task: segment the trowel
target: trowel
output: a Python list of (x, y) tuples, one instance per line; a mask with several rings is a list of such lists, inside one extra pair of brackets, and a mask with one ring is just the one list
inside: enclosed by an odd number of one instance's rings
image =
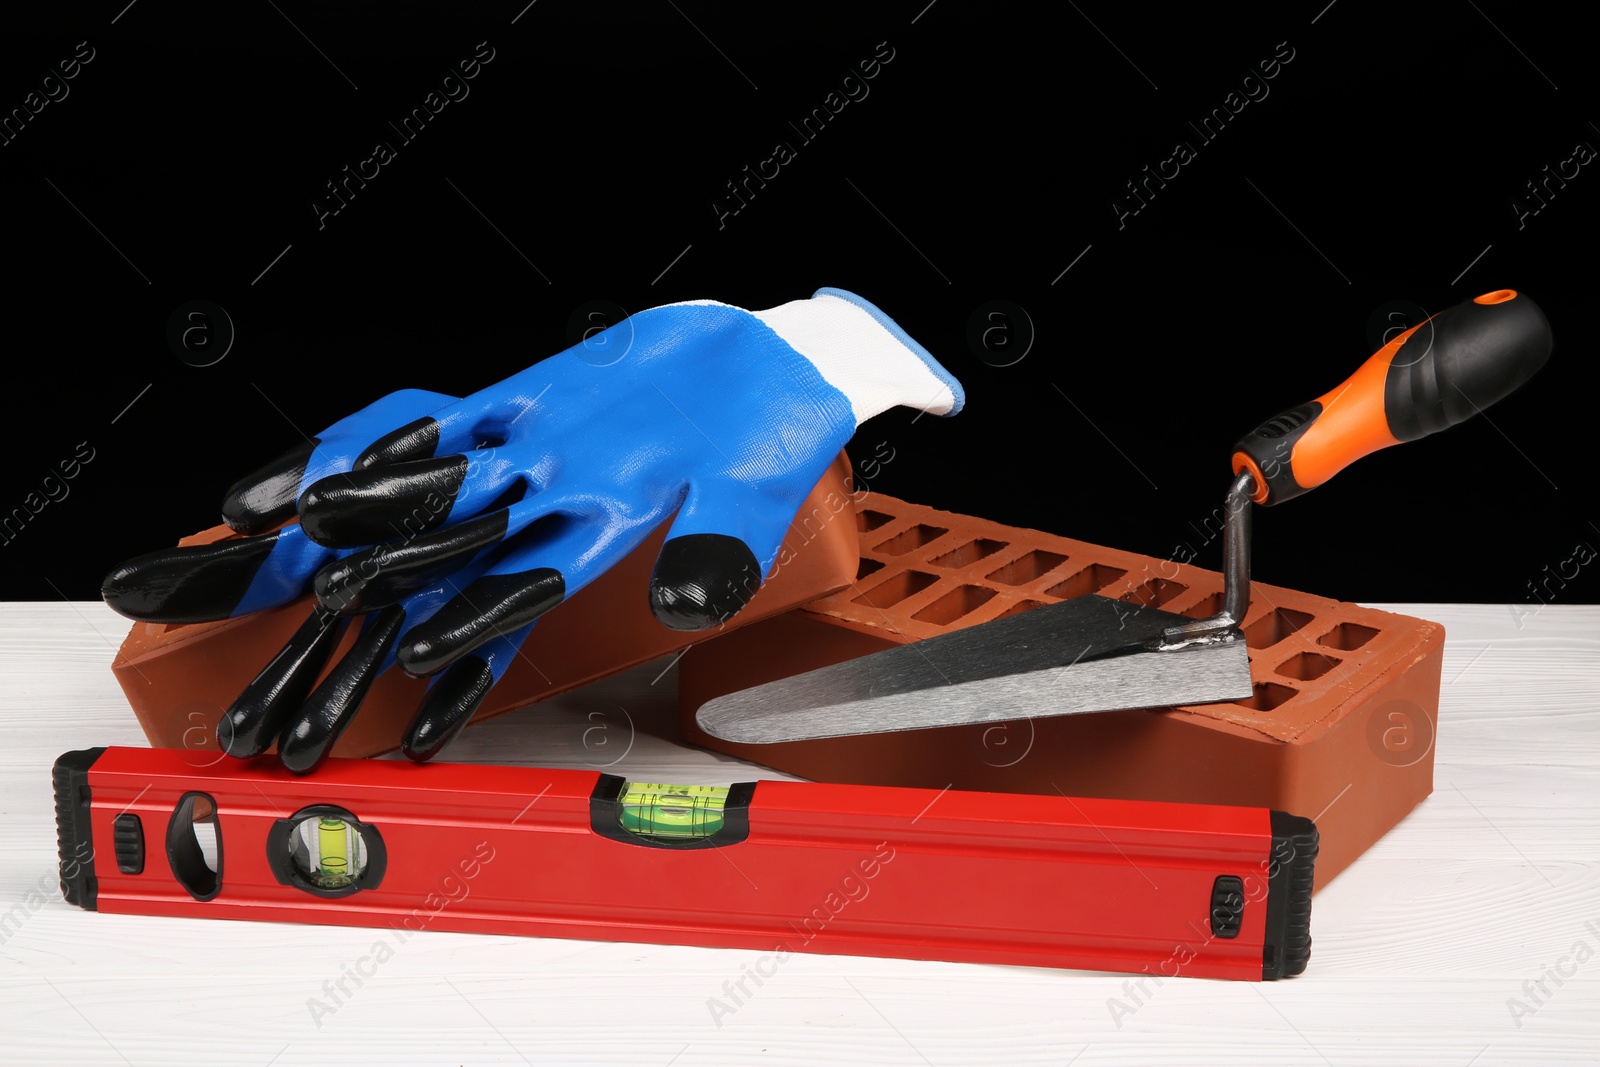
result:
[(1546, 363), (1552, 344), (1548, 321), (1533, 300), (1513, 290), (1496, 290), (1445, 310), (1406, 330), (1378, 350), (1343, 385), (1268, 420), (1234, 445), (1232, 482), (1225, 503), (1223, 604), (1218, 614), (1199, 620), (1136, 603), (1086, 595), (732, 693), (707, 702), (696, 713), (699, 726), (713, 736), (738, 743), (771, 743), (1114, 710), (1168, 707), (1248, 699), (1253, 690), (1242, 623), (1250, 602), (1250, 504), (1278, 504), (1320, 485), (1353, 461), (1382, 448), (1421, 438), (1466, 420), (1515, 391)]

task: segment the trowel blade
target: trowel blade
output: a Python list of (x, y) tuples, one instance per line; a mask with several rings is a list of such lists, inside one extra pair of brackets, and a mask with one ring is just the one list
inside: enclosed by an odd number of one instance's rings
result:
[(1168, 651), (1148, 650), (1168, 627), (1192, 621), (1188, 617), (1090, 594), (715, 698), (697, 710), (697, 723), (709, 734), (732, 742), (761, 744), (1124, 709), (1150, 708), (1246, 699), (1253, 694), (1244, 637)]

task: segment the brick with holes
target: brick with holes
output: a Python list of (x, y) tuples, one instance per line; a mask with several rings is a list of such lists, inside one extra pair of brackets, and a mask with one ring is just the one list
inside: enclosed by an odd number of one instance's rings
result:
[(1259, 806), (1314, 818), (1323, 838), (1317, 885), (1336, 875), (1431, 793), (1444, 635), (1441, 624), (1254, 582), (1244, 624), (1255, 694), (1243, 702), (1044, 718), (766, 745), (737, 744), (708, 736), (694, 722), (699, 705), (726, 693), (1077, 596), (1097, 593), (1201, 619), (1220, 608), (1223, 584), (1217, 572), (868, 494), (856, 510), (862, 564), (852, 587), (709, 642), (680, 665), (680, 724), (688, 740), (804, 777), (836, 782)]

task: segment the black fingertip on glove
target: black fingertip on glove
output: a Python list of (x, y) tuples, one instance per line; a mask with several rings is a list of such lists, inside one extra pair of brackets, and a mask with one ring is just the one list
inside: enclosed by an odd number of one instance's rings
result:
[(532, 622), (562, 602), (565, 596), (565, 580), (560, 572), (550, 568), (538, 568), (530, 571), (503, 575), (485, 575), (477, 579), (427, 619), (407, 632), (397, 652), (398, 663), (409, 673), (418, 676), (432, 674), (448, 666), (497, 634), (514, 631)]
[(412, 761), (423, 762), (430, 760), (459, 733), (479, 707), (495, 681), (489, 664), (477, 657), (469, 655), (455, 663), (430, 690), (426, 699), (402, 738), (402, 752)]
[(284, 727), (278, 739), (278, 754), (283, 765), (295, 774), (308, 774), (320, 767), (361, 706), (385, 659), (404, 626), (407, 613), (396, 605), (380, 613), (368, 623), (349, 652), (336, 665)]
[(217, 740), (224, 753), (237, 758), (250, 758), (261, 754), (277, 740), (286, 722), (302, 705), (342, 634), (346, 620), (319, 610), (312, 613), (283, 648), (246, 688), (217, 723)]
[(480, 552), (503, 541), (507, 527), (507, 513), (502, 510), (395, 545), (379, 545), (328, 564), (314, 576), (313, 587), (321, 607), (340, 614), (368, 612), (395, 604), (424, 588)]
[(121, 615), (139, 621), (175, 624), (207, 622), (231, 617), (274, 547), (277, 533), (256, 537), (221, 541), (206, 545), (178, 546), (153, 552), (122, 563), (102, 581), (102, 595), (106, 603)]
[(358, 546), (414, 535), (442, 526), (449, 515), (468, 469), (468, 459), (461, 454), (369, 468), (321, 479), (305, 490), (299, 505), (300, 523), (314, 542), (332, 547)]
[(308, 464), (320, 439), (313, 438), (281, 455), (275, 460), (234, 484), (225, 495), (222, 507), (222, 516), (227, 525), (239, 533), (254, 534), (266, 531), (293, 517), (300, 488)]
[(650, 608), (659, 623), (679, 631), (701, 631), (718, 626), (742, 610), (763, 584), (759, 561), (741, 539), (726, 534), (700, 533), (671, 538), (663, 547), (657, 561), (649, 589)]
[(436, 420), (430, 416), (424, 416), (396, 430), (382, 436), (357, 457), (354, 467), (359, 470), (382, 464), (433, 457), (439, 441), (440, 429)]

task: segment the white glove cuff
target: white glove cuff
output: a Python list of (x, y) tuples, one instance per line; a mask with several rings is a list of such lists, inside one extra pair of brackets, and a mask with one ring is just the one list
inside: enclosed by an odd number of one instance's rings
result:
[(961, 385), (919, 344), (870, 302), (843, 290), (823, 288), (810, 299), (794, 301), (766, 311), (751, 312), (817, 368), (822, 377), (850, 401), (858, 425), (889, 408), (903, 405), (941, 416), (957, 413), (965, 401)]

